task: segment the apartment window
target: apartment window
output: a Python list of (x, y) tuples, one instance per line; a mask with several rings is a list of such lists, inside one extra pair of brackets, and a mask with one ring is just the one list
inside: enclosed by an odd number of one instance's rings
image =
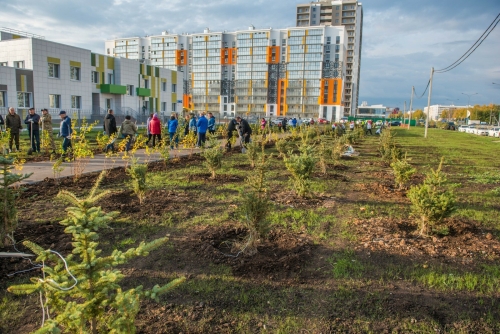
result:
[(0, 66), (8, 66), (8, 63), (6, 62), (0, 62)]
[(272, 46), (276, 46), (276, 39), (272, 39)]
[(176, 112), (176, 103), (172, 103), (172, 112)]
[(339, 19), (335, 19), (335, 23), (339, 23)]
[(80, 67), (70, 66), (70, 78), (71, 80), (75, 80), (79, 81), (80, 79)]
[(71, 96), (71, 108), (76, 109), (81, 109), (81, 96)]
[(327, 113), (328, 107), (324, 106), (323, 109), (323, 118), (326, 119), (327, 117)]
[(0, 91), (0, 107), (6, 107), (6, 92), (4, 91)]
[(338, 17), (339, 17), (339, 13), (337, 12), (335, 16)]
[(61, 96), (59, 95), (54, 94), (50, 94), (49, 97), (49, 107), (52, 108), (57, 108), (55, 109), (61, 108)]
[(315, 11), (316, 11), (316, 7), (313, 7), (312, 10)]
[(108, 84), (114, 84), (114, 78), (112, 73), (108, 73)]
[(58, 64), (48, 63), (48, 77), (51, 78), (58, 78), (60, 77), (59, 72), (60, 74), (60, 65)]
[(340, 6), (336, 6), (336, 10), (340, 10)]
[(25, 68), (24, 61), (14, 61), (14, 67), (16, 68), (23, 69)]
[(145, 79), (144, 82), (144, 88), (148, 89), (149, 87), (149, 80)]
[(172, 84), (172, 93), (176, 93), (176, 84)]
[(166, 107), (167, 103), (166, 102), (162, 102), (161, 105), (161, 111), (165, 112), (166, 111)]
[(227, 111), (227, 105), (224, 105), (223, 107), (223, 111)]
[(17, 94), (18, 103), (18, 107), (21, 108), (27, 108), (31, 107), (31, 93), (19, 92)]
[(340, 36), (336, 36), (336, 44), (340, 44)]
[(108, 47), (107, 49), (107, 53), (109, 56), (110, 52), (110, 49)]
[(162, 82), (162, 91), (166, 92), (167, 90), (167, 82)]
[(228, 103), (228, 97), (224, 97), (223, 99), (224, 103)]
[(316, 18), (316, 14), (313, 14), (312, 17), (315, 18)]
[(127, 95), (129, 96), (133, 96), (134, 94), (134, 86), (132, 85), (128, 85), (126, 86), (127, 88)]
[(331, 37), (327, 37), (327, 44), (331, 44)]
[(330, 60), (330, 53), (326, 53), (328, 54), (325, 54), (325, 60), (328, 61)]
[(99, 84), (99, 72), (93, 71), (91, 73), (91, 77), (92, 83), (97, 84)]
[(234, 111), (235, 110), (235, 106), (233, 105), (231, 105), (231, 111)]

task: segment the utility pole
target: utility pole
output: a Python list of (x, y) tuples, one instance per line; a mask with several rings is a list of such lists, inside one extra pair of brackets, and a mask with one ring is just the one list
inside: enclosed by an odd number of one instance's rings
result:
[(414, 93), (414, 86), (412, 86), (412, 90), (410, 104), (409, 116), (409, 120), (408, 129), (409, 129), (411, 125), (412, 113), (412, 108)]
[(431, 103), (432, 89), (433, 79), (434, 69), (432, 66), (430, 74), (430, 83), (428, 97), (428, 105), (427, 109), (425, 125), (425, 129), (424, 138), (427, 138), (429, 122), (430, 105)]
[(403, 126), (405, 124), (405, 120), (406, 110), (406, 100), (404, 103), (403, 121)]

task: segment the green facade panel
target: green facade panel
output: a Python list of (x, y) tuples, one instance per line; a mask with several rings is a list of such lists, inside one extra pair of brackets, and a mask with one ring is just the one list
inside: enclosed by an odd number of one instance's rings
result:
[(136, 88), (136, 92), (137, 96), (147, 97), (151, 96), (151, 91), (150, 89), (142, 88)]
[(100, 87), (101, 93), (115, 94), (120, 95), (124, 95), (127, 93), (127, 89), (126, 86), (117, 85), (107, 84), (101, 84)]

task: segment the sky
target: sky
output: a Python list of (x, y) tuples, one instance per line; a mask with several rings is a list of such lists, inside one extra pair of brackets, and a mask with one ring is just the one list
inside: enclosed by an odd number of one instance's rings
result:
[[(390, 107), (403, 107), (405, 100), (409, 106), (412, 86), (415, 86), (416, 93), (421, 96), (428, 82), (431, 68), (440, 69), (452, 64), (469, 49), (500, 12), (500, 0), (398, 0), (362, 0), (364, 15), (360, 91), (359, 103), (366, 101), (370, 104), (383, 104)], [(49, 40), (85, 48), (100, 53), (104, 53), (104, 40), (113, 38), (152, 35), (166, 30), (172, 33), (201, 32), (207, 27), (214, 31), (231, 31), (245, 29), (250, 25), (260, 28), (285, 28), (294, 26), (296, 5), (308, 1), (286, 0), (140, 0), (88, 0), (84, 1), (66, 0), (0, 0), (0, 27), (6, 27), (45, 36)], [(461, 65), (454, 70), (434, 77), (432, 96), (432, 104), (445, 104), (466, 105), (468, 101), (466, 94), (475, 94), (470, 97), (470, 104), (500, 104), (500, 23), (484, 43)], [(427, 95), (414, 101), (414, 109), (427, 106)]]

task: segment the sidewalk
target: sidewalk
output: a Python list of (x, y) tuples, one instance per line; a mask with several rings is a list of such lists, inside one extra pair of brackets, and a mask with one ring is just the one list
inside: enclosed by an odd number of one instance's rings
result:
[[(82, 174), (98, 172), (119, 167), (124, 167), (130, 161), (122, 159), (124, 153), (120, 153), (111, 157), (108, 157), (104, 154), (95, 154), (93, 158), (89, 159)], [(23, 167), (22, 171), (14, 171), (15, 173), (26, 174), (34, 173), (30, 178), (22, 181), (21, 184), (31, 184), (40, 182), (48, 178), (54, 178), (54, 173), (53, 169), (54, 161), (44, 161), (42, 162), (36, 162), (26, 163)], [(159, 153), (147, 155), (144, 148), (136, 152), (134, 156), (141, 162), (153, 162), (162, 160)], [(61, 167), (64, 168), (58, 177), (61, 178), (73, 176), (73, 170), (72, 166), (76, 162), (64, 162)], [(170, 157), (183, 157), (191, 154), (191, 149), (170, 150)], [(200, 153), (201, 149), (194, 149), (192, 154)]]

